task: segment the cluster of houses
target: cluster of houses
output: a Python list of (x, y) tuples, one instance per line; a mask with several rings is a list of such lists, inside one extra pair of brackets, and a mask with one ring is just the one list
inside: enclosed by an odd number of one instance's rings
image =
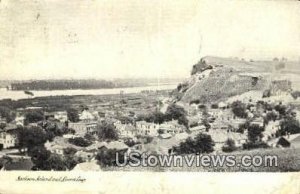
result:
[[(92, 110), (84, 110), (80, 113), (78, 122), (72, 122), (68, 120), (68, 115), (66, 111), (47, 112), (45, 115), (46, 120), (55, 122), (74, 130), (75, 134), (67, 134), (61, 137), (55, 137), (53, 141), (45, 143), (44, 147), (52, 153), (63, 156), (66, 149), (71, 148), (77, 152), (73, 156), (81, 159), (86, 162), (93, 161), (99, 151), (115, 150), (119, 152), (128, 153), (135, 151), (143, 153), (168, 154), (173, 154), (174, 148), (189, 137), (194, 137), (200, 132), (205, 133), (210, 135), (215, 143), (214, 150), (218, 152), (222, 150), (222, 147), (228, 139), (234, 140), (237, 147), (241, 147), (247, 140), (247, 130), (243, 133), (237, 131), (241, 125), (245, 124), (246, 121), (264, 128), (263, 140), (272, 146), (277, 146), (278, 139), (274, 135), (280, 128), (280, 120), (272, 120), (265, 124), (264, 117), (269, 112), (257, 106), (257, 101), (265, 101), (270, 103), (274, 103), (278, 100), (276, 96), (264, 99), (257, 96), (262, 96), (261, 91), (250, 91), (237, 97), (231, 97), (226, 101), (218, 103), (216, 106), (206, 107), (205, 113), (199, 105), (192, 104), (185, 107), (188, 111), (188, 119), (190, 124), (193, 123), (188, 129), (176, 120), (165, 122), (160, 124), (152, 122), (140, 121), (134, 121), (136, 112), (128, 108), (126, 112), (118, 111), (109, 109), (100, 111)], [(97, 135), (98, 126), (101, 121), (108, 121), (114, 125), (119, 134), (119, 141), (104, 142), (94, 141), (89, 147), (80, 147), (70, 143), (69, 139), (86, 136), (86, 134)], [(17, 131), (19, 125), (24, 125), (25, 117), (18, 114), (13, 122), (7, 124), (4, 118), (0, 118), (0, 150), (12, 148), (16, 147), (18, 142)], [(239, 118), (233, 114), (230, 104), (236, 100), (240, 101), (248, 106), (247, 111), (247, 118)], [(280, 88), (289, 86), (289, 83), (281, 82), (272, 87), (273, 92), (279, 94)], [(123, 122), (117, 119), (120, 114), (133, 118), (133, 122)], [(130, 147), (124, 143), (128, 138), (136, 141), (135, 145)], [(152, 141), (148, 142), (142, 141), (141, 138), (151, 137)], [(112, 105), (108, 103), (102, 103), (101, 106), (106, 107), (111, 107)], [(298, 111), (295, 117), (300, 121), (300, 112)], [(166, 109), (168, 102), (167, 100), (164, 105), (162, 109)], [(289, 101), (282, 103), (290, 103), (296, 99), (289, 99)], [(292, 140), (290, 136), (286, 136), (286, 140)], [(209, 126), (203, 121), (204, 117)], [(287, 145), (283, 139), (279, 140)], [(280, 93), (280, 95), (285, 95), (285, 93)], [(30, 108), (35, 109), (35, 107)]]

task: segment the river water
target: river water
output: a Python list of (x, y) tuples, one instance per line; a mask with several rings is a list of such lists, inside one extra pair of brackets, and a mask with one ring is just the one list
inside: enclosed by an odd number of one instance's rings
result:
[[(175, 89), (177, 85), (175, 84), (166, 84), (164, 85), (155, 85), (139, 87), (122, 88), (100, 89), (91, 89), (85, 90), (81, 89), (71, 90), (59, 90), (41, 91), (43, 90), (35, 91), (31, 90), (31, 91), (34, 95), (34, 97), (58, 96), (65, 96), (86, 95), (102, 95), (115, 94), (119, 94), (122, 90), (125, 94), (136, 93), (140, 93), (141, 91), (148, 90), (170, 90)], [(30, 97), (23, 92), (25, 91), (14, 91), (8, 90), (5, 88), (0, 88), (0, 100), (3, 99), (11, 99), (16, 100), (28, 98)]]

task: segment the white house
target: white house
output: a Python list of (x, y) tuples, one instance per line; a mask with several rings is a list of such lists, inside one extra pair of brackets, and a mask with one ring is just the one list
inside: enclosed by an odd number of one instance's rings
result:
[(86, 110), (85, 110), (81, 112), (79, 116), (79, 119), (84, 122), (88, 122), (96, 119), (94, 115), (88, 111)]
[(115, 122), (114, 124), (116, 128), (120, 135), (120, 137), (128, 137), (133, 138), (135, 137), (137, 133), (136, 129), (133, 125), (129, 123), (130, 124), (123, 124), (120, 122)]
[(17, 116), (15, 119), (15, 123), (18, 125), (22, 125), (23, 126), (24, 125), (25, 117), (23, 116)]
[(173, 121), (166, 122), (159, 125), (159, 130), (163, 131), (163, 133), (171, 134), (172, 135), (185, 132), (185, 127), (182, 125), (178, 124), (178, 121), (173, 120)]
[(145, 121), (140, 121), (136, 122), (136, 124), (137, 134), (141, 135), (145, 135), (156, 136), (158, 135), (159, 124), (153, 123), (149, 123)]
[(71, 122), (68, 123), (68, 127), (75, 130), (75, 133), (78, 135), (83, 136), (88, 133), (93, 135), (97, 133), (97, 122), (91, 121), (89, 122), (79, 122), (75, 123)]
[(17, 125), (8, 125), (2, 130), (0, 130), (0, 150), (3, 149), (12, 148), (10, 147), (15, 147), (17, 143)]
[(279, 120), (271, 121), (273, 120), (269, 121), (267, 125), (265, 127), (265, 131), (263, 133), (264, 137), (263, 138), (264, 141), (268, 141), (270, 136), (271, 138), (272, 136), (272, 135), (276, 133), (276, 131), (280, 129), (280, 122)]

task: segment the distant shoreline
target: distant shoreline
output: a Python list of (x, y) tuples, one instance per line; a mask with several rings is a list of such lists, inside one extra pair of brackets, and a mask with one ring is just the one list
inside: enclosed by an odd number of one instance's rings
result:
[(0, 88), (0, 100), (7, 99), (15, 100), (24, 99), (31, 99), (39, 97), (65, 96), (87, 96), (91, 95), (95, 96), (100, 95), (111, 95), (116, 94), (120, 95), (121, 92), (124, 92), (124, 94), (129, 94), (140, 93), (143, 91), (153, 91), (172, 90), (176, 88), (178, 84), (173, 84), (169, 83), (171, 84), (150, 85), (146, 86), (128, 87), (109, 88), (95, 89), (88, 89), (56, 90), (27, 90), (34, 94), (31, 96), (27, 95), (24, 91), (26, 90), (8, 90), (5, 88)]
[[(150, 84), (135, 86), (122, 86), (112, 87), (94, 88), (66, 88), (48, 89), (37, 89), (33, 90), (29, 89), (9, 89), (9, 91), (33, 91), (31, 92), (40, 91), (55, 91), (60, 90), (58, 91), (67, 90), (95, 90), (108, 89), (112, 89), (129, 88), (136, 88), (143, 87), (160, 86), (173, 85), (177, 83), (159, 83), (159, 85), (158, 85), (155, 83), (148, 83)], [(0, 89), (8, 89), (5, 87), (0, 87)]]

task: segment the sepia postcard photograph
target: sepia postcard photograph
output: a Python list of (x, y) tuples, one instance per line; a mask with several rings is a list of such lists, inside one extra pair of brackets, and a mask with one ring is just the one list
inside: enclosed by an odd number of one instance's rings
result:
[(199, 0), (11, 0), (0, 0), (0, 193), (95, 193), (99, 194), (116, 193), (300, 193), (300, 1), (230, 0), (219, 1)]

